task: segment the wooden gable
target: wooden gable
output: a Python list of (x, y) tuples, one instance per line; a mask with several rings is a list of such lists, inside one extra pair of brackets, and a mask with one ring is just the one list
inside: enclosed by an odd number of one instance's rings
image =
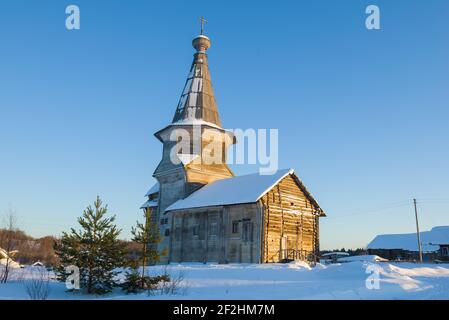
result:
[(325, 214), (300, 181), (293, 173), (284, 178), (264, 195), (260, 201), (263, 206), (263, 229), (262, 262), (275, 262), (285, 259), (299, 259), (303, 260), (316, 261), (319, 250), (319, 217)]

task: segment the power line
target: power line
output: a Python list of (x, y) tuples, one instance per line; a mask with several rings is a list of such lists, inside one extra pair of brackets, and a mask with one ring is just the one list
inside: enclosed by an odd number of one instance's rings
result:
[[(378, 214), (383, 211), (389, 210), (402, 207), (408, 206), (410, 205), (409, 200), (405, 200), (407, 201), (402, 201), (391, 204), (386, 206), (380, 207), (376, 209), (372, 209), (367, 211), (358, 211), (352, 214), (343, 215), (339, 216), (335, 216), (327, 217), (326, 219), (344, 218), (347, 217), (360, 216), (365, 215)], [(384, 214), (386, 213), (382, 213), (380, 214)]]
[[(358, 216), (378, 214), (383, 214), (388, 213), (382, 211), (387, 211), (393, 209), (410, 206), (410, 200), (402, 200), (404, 201), (393, 202), (377, 208), (365, 211), (355, 211), (354, 213), (343, 215), (326, 217), (326, 219), (336, 219), (349, 217)], [(417, 198), (417, 202), (418, 201), (423, 204), (440, 204), (449, 203), (449, 199), (441, 198)]]
[(417, 200), (421, 203), (433, 203), (431, 204), (449, 203), (449, 199), (441, 198), (417, 198)]

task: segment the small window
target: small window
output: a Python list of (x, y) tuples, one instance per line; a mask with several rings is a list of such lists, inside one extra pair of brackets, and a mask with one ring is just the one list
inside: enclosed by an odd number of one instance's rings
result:
[(239, 221), (233, 221), (232, 224), (232, 233), (234, 233), (234, 234), (239, 232)]
[(162, 226), (164, 224), (164, 220), (166, 219), (162, 219), (161, 218), (160, 223)]
[(198, 236), (199, 234), (199, 227), (200, 226), (196, 225), (192, 227), (192, 230), (193, 236)]
[(165, 236), (169, 236), (170, 234), (170, 229), (165, 229)]
[(443, 247), (442, 250), (442, 256), (449, 256), (449, 247)]

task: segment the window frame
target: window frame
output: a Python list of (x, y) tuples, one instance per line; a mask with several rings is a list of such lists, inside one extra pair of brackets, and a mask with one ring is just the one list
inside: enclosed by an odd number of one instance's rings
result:
[(233, 220), (232, 222), (231, 229), (231, 233), (234, 234), (238, 234), (239, 232), (239, 228), (240, 230), (239, 226), (240, 222), (239, 220)]
[(199, 231), (200, 227), (199, 224), (195, 224), (197, 225), (193, 225), (192, 228), (192, 236), (195, 237), (199, 237), (199, 233), (200, 229)]

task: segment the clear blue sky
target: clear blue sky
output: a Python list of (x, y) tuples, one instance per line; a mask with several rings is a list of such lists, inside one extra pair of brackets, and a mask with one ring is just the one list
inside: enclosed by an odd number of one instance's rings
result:
[[(449, 224), (449, 1), (315, 1), (146, 1), (33, 1), (0, 1), (0, 212), (4, 214), (10, 206), (17, 210), (21, 227), (34, 236), (59, 233), (74, 225), (82, 210), (99, 195), (108, 203), (126, 237), (135, 220), (141, 218), (139, 207), (144, 201), (144, 194), (153, 182), (152, 174), (161, 156), (161, 144), (152, 135), (171, 120), (192, 59), (191, 39), (199, 32), (198, 16), (204, 15), (209, 21), (205, 31), (214, 44), (209, 51), (209, 62), (223, 125), (228, 128), (279, 128), (281, 168), (293, 167), (329, 215), (321, 221), (321, 248), (364, 246), (378, 233), (409, 232), (414, 231), (413, 196), (419, 199), (422, 229)], [(368, 31), (365, 27), (365, 7), (374, 3), (381, 8), (381, 31)], [(65, 7), (75, 3), (81, 8), (81, 31), (65, 30)], [(254, 166), (233, 166), (237, 175), (257, 171)]]

